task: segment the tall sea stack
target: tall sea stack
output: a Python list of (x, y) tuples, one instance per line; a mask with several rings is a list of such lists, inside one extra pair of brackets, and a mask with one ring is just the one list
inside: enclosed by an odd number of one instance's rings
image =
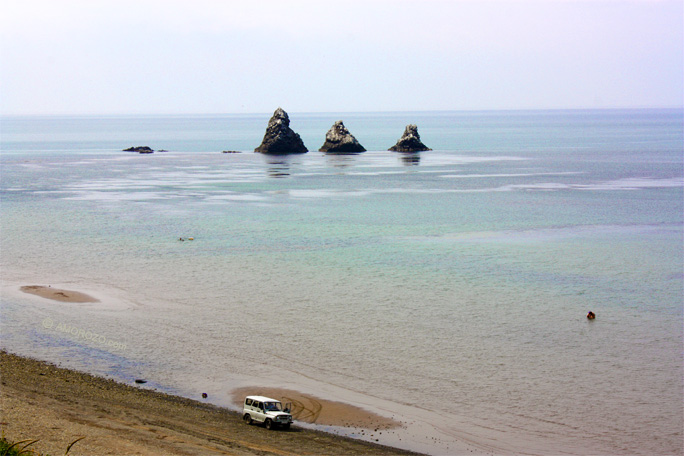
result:
[(288, 114), (283, 109), (279, 107), (274, 113), (269, 122), (261, 145), (256, 148), (254, 152), (260, 152), (266, 154), (280, 155), (305, 153), (308, 151), (299, 135), (292, 130), (289, 126), (290, 122)]
[(366, 150), (349, 131), (344, 125), (342, 121), (339, 120), (335, 122), (326, 135), (325, 142), (318, 151), (330, 153), (357, 153), (366, 151)]
[(407, 125), (403, 134), (396, 144), (389, 149), (390, 151), (405, 152), (414, 152), (432, 150), (421, 142), (416, 125), (414, 124)]

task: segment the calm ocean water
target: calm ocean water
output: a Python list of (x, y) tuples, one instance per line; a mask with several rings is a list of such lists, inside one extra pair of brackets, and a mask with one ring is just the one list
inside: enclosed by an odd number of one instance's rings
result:
[[(144, 376), (152, 387), (194, 398), (206, 390), (212, 402), (229, 405), (231, 388), (252, 385), (287, 387), (380, 410), (404, 420), (406, 428), (380, 436), (380, 441), (436, 454), (451, 454), (457, 442), (468, 442), (476, 452), (546, 454), (683, 454), (683, 397), (683, 112), (679, 110), (629, 110), (621, 111), (563, 111), (330, 114), (290, 114), (291, 125), (312, 152), (293, 157), (269, 157), (250, 152), (260, 143), (269, 115), (130, 117), (25, 117), (0, 119), (2, 318), (2, 348), (128, 381)], [(340, 118), (369, 152), (348, 157), (316, 153), (332, 123)], [(18, 292), (19, 285), (42, 284), (89, 292), (103, 299), (97, 304), (58, 304)], [(417, 123), (424, 143), (435, 150), (413, 155), (388, 152), (408, 123)], [(170, 151), (146, 156), (120, 151), (137, 144)], [(75, 328), (100, 336), (86, 340), (64, 329)], [(594, 322), (584, 318), (589, 309), (598, 315)]]

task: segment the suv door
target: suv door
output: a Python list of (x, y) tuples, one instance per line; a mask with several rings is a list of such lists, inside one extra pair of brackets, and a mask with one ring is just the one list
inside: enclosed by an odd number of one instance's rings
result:
[(264, 405), (263, 403), (259, 401), (255, 401), (253, 404), (254, 410), (255, 410), (254, 415), (255, 415), (253, 419), (256, 421), (260, 422), (264, 422), (266, 417), (264, 410)]

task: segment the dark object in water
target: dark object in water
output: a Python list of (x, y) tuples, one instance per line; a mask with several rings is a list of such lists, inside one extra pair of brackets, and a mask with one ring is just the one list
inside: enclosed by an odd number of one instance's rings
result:
[(147, 381), (143, 379), (135, 379), (135, 383), (139, 384), (143, 384), (148, 382)]
[(202, 393), (202, 398), (207, 398), (208, 397), (207, 393)]
[(149, 154), (154, 152), (154, 150), (147, 146), (135, 146), (137, 147), (132, 147), (125, 149), (123, 149), (123, 151), (132, 152), (137, 152), (141, 154)]
[(587, 319), (591, 320), (595, 319), (595, 314), (591, 311), (589, 311), (587, 315)]

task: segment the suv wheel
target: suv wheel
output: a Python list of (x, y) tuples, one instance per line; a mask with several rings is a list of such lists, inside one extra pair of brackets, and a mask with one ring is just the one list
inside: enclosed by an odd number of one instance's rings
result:
[(243, 417), (243, 419), (246, 423), (251, 425), (254, 422), (249, 414), (245, 414)]
[(273, 424), (271, 419), (266, 419), (265, 421), (265, 425), (266, 429), (270, 429), (269, 430), (273, 429)]

